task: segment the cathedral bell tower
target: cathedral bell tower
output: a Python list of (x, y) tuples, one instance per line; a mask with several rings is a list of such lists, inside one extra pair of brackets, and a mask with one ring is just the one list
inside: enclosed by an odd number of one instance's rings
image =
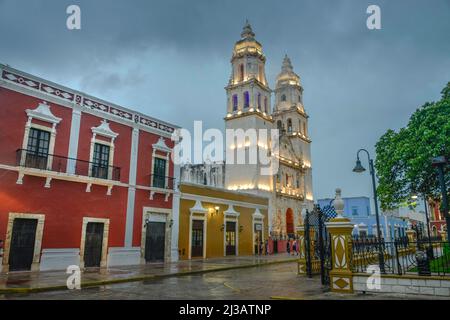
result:
[(303, 103), (303, 88), (300, 81), (300, 77), (293, 71), (293, 67), (291, 61), (287, 55), (285, 55), (282, 65), (281, 71), (277, 77), (275, 92), (275, 107), (272, 115), (274, 124), (290, 141), (297, 157), (301, 159), (302, 163), (302, 170), (304, 182), (302, 184), (304, 187), (304, 195), (306, 202), (312, 202), (312, 184), (311, 157), (310, 146), (311, 142), (308, 131), (308, 116), (305, 111)]
[[(270, 101), (271, 90), (268, 86), (265, 71), (265, 63), (266, 59), (263, 53), (261, 44), (257, 41), (250, 25), (247, 21), (241, 34), (241, 39), (236, 42), (232, 53), (231, 64), (232, 69), (228, 85), (225, 88), (227, 95), (227, 107), (225, 121), (226, 129), (243, 130), (244, 132), (250, 129), (267, 129), (267, 137), (270, 138), (270, 130), (273, 126)], [(234, 154), (234, 163), (230, 164), (227, 159), (225, 174), (225, 187), (234, 190), (264, 190), (269, 191), (271, 187), (271, 176), (261, 176), (259, 158), (256, 164), (248, 164), (248, 155), (252, 145), (258, 149), (263, 148), (268, 150), (269, 143), (267, 139), (261, 140), (257, 136), (257, 141), (252, 141), (247, 135), (242, 142), (237, 139), (227, 142), (227, 151)], [(245, 151), (246, 164), (236, 164), (238, 151)]]

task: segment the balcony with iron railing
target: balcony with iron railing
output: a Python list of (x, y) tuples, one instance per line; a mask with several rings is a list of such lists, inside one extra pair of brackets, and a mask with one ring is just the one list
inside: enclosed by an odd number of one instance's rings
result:
[(150, 174), (150, 185), (151, 189), (150, 194), (150, 199), (153, 199), (153, 197), (155, 193), (159, 193), (165, 195), (165, 201), (168, 201), (168, 198), (171, 193), (173, 193), (174, 188), (175, 184), (175, 179), (176, 178), (167, 176), (156, 174)]
[(57, 155), (37, 152), (31, 150), (21, 149), (16, 150), (16, 165), (21, 168), (30, 169), (35, 169), (58, 173), (63, 173), (71, 175), (75, 175), (107, 180), (120, 181), (120, 167), (105, 165), (99, 163)]
[(150, 186), (153, 188), (172, 190), (174, 189), (175, 178), (167, 176), (155, 174), (151, 174), (150, 177)]

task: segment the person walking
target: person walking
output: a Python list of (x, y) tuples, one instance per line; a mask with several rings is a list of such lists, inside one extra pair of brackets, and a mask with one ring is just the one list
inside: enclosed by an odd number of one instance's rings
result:
[(265, 242), (265, 255), (268, 255), (269, 253), (269, 243), (267, 239)]
[(290, 255), (290, 242), (288, 239), (287, 244), (287, 254)]

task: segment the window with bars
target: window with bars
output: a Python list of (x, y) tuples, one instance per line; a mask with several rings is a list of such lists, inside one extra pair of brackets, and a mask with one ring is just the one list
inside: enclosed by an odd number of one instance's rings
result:
[(165, 188), (166, 186), (166, 181), (165, 183), (166, 177), (166, 160), (161, 158), (154, 158), (153, 177), (153, 187), (161, 188)]
[(29, 132), (27, 148), (26, 155), (26, 161), (25, 166), (35, 168), (42, 169), (46, 169), (49, 151), (50, 136), (50, 132), (34, 128), (31, 128)]
[(110, 146), (103, 144), (99, 143), (95, 143), (92, 164), (92, 176), (97, 178), (108, 179), (109, 164), (110, 152)]

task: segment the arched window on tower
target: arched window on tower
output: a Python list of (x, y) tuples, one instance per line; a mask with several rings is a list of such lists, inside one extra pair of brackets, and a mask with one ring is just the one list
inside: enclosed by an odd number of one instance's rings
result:
[(264, 110), (267, 114), (268, 112), (268, 101), (267, 97), (264, 97)]
[(282, 122), (283, 121), (279, 120), (277, 122), (277, 129), (280, 130), (282, 129)]
[(247, 91), (245, 91), (243, 97), (244, 95), (244, 108), (248, 108), (249, 106), (249, 92)]
[(288, 133), (292, 133), (292, 120), (289, 118), (287, 121), (287, 131)]
[(244, 65), (242, 64), (240, 64), (239, 75), (239, 77), (240, 81), (244, 81)]
[(238, 107), (238, 95), (236, 94), (234, 94), (232, 98), (233, 107), (233, 111), (237, 111)]
[(282, 95), (281, 96), (281, 101), (286, 101), (286, 95), (284, 94)]
[(257, 101), (258, 109), (262, 110), (261, 109), (261, 95), (259, 92), (257, 95)]

